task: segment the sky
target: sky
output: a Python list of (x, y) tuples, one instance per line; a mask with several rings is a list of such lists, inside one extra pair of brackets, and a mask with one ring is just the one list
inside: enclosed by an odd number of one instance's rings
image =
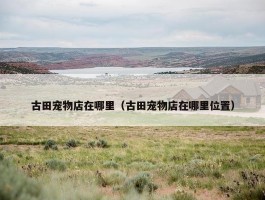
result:
[(265, 46), (265, 0), (0, 0), (0, 47), (47, 47), (100, 48), (149, 47), (194, 47), (198, 46), (202, 47), (209, 46)]

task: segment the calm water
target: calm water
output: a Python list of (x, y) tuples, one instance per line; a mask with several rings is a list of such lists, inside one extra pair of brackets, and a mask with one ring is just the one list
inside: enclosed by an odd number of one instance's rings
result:
[(173, 68), (159, 68), (149, 67), (133, 68), (113, 67), (96, 67), (94, 68), (73, 69), (61, 70), (51, 70), (51, 72), (69, 76), (73, 77), (88, 78), (94, 78), (106, 76), (111, 76), (132, 75), (138, 76), (142, 75), (151, 75), (155, 73), (161, 72), (176, 71), (181, 71), (188, 70), (192, 69), (187, 67)]

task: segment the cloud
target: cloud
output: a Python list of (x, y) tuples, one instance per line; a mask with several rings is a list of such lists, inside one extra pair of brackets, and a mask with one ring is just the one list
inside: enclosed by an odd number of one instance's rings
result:
[(93, 7), (97, 6), (97, 4), (93, 2), (82, 2), (78, 4), (81, 6), (89, 7)]
[(93, 1), (89, 0), (2, 0), (0, 2), (0, 36), (1, 42), (0, 47), (31, 46), (94, 47), (124, 47), (147, 46), (236, 46), (261, 45), (265, 45), (265, 28), (263, 25), (265, 21), (265, 5), (264, 0), (180, 0), (105, 0)]
[(17, 39), (21, 38), (21, 36), (17, 34), (8, 32), (0, 32), (0, 40), (10, 40)]

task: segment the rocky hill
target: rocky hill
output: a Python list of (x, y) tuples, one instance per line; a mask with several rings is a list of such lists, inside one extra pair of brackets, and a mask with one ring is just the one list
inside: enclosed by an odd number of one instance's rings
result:
[(227, 67), (223, 69), (223, 73), (226, 74), (265, 74), (265, 64), (257, 64), (255, 65), (240, 65), (232, 67)]
[(0, 62), (0, 74), (50, 74), (50, 72), (45, 68), (41, 67), (34, 63), (22, 62)]

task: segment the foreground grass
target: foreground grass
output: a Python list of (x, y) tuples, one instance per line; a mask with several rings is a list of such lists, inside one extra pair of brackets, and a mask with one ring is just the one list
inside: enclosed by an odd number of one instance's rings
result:
[[(38, 199), (68, 199), (92, 199), (201, 199), (264, 199), (265, 169), (265, 136), (263, 127), (134, 127), (0, 127), (0, 160), (2, 155), (4, 162), (12, 162), (15, 167), (11, 173), (26, 174), (25, 180), (30, 177), (34, 180), (40, 189)], [(0, 183), (7, 179), (13, 179), (9, 177), (0, 179)], [(45, 196), (45, 191), (49, 191), (50, 196)], [(8, 182), (3, 185), (13, 185)]]

